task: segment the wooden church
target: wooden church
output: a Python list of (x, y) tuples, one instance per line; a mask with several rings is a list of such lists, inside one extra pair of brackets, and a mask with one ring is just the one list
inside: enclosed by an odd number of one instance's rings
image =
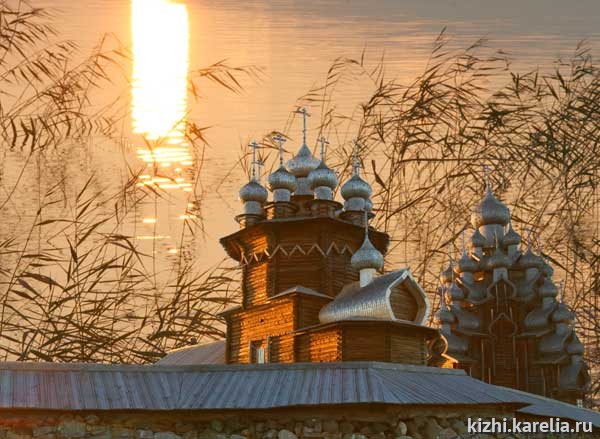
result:
[(525, 251), (520, 250), (521, 238), (512, 227), (509, 209), (493, 195), (488, 180), (484, 198), (473, 210), (472, 219), (473, 232), (468, 250), (463, 240), (462, 255), (456, 264), (453, 260), (442, 274), (442, 307), (438, 315), (442, 332), (448, 343), (448, 355), (455, 359), (455, 367), (463, 368), (472, 376), (490, 383), (522, 390), (574, 403), (583, 398), (590, 382), (588, 369), (583, 359), (584, 349), (573, 328), (574, 315), (564, 301), (564, 295), (552, 281), (553, 270), (541, 253), (535, 255), (529, 237)]
[(284, 165), (282, 145), (285, 139), (278, 135), (280, 165), (268, 178), (271, 200), (257, 170), (255, 142), (250, 181), (239, 190), (244, 212), (236, 217), (241, 229), (220, 240), (226, 251), (242, 268), (242, 304), (223, 313), (227, 326), (227, 340), (171, 353), (161, 364), (330, 362), (367, 361), (402, 363), (464, 369), (471, 376), (487, 382), (572, 402), (582, 398), (589, 383), (588, 369), (583, 360), (583, 347), (572, 327), (573, 314), (565, 304), (552, 281), (553, 270), (544, 258), (533, 253), (530, 242), (525, 252), (520, 249), (521, 238), (511, 227), (509, 209), (494, 196), (488, 183), (484, 199), (473, 211), (473, 234), (469, 250), (464, 245), (460, 261), (452, 261), (442, 277), (442, 305), (438, 314), (441, 330), (427, 326), (430, 306), (427, 296), (408, 269), (382, 273), (389, 236), (370, 227), (369, 219), (373, 217), (370, 185), (362, 178), (355, 148), (353, 174), (340, 188), (343, 204), (333, 200), (339, 179), (325, 161), (325, 142), (322, 138), (321, 157), (317, 159), (306, 144), (306, 115), (304, 111), (303, 143), (295, 156)]
[(268, 192), (257, 177), (254, 159), (251, 179), (239, 192), (245, 210), (237, 219), (241, 227), (238, 231), (220, 240), (230, 257), (239, 262), (242, 268), (242, 305), (224, 313), (227, 324), (225, 358), (227, 363), (366, 361), (392, 362), (425, 365), (429, 359), (429, 344), (440, 337), (438, 330), (425, 326), (430, 309), (427, 296), (407, 269), (380, 274), (389, 240), (389, 235), (370, 228), (368, 223), (371, 216), (371, 187), (360, 175), (358, 160), (354, 158), (353, 176), (341, 188), (344, 204), (334, 201), (333, 194), (338, 185), (337, 175), (326, 164), (323, 138), (321, 160), (315, 158), (306, 144), (306, 127), (304, 127), (304, 141), (297, 154), (284, 166), (282, 152), (283, 137), (276, 138), (280, 143), (280, 166), (268, 178), (273, 201), (267, 202)]

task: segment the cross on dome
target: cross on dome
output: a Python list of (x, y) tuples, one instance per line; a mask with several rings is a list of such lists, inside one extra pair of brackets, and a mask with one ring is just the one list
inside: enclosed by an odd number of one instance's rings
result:
[(303, 107), (304, 108), (297, 109), (294, 113), (298, 114), (302, 114), (303, 118), (303, 144), (306, 145), (307, 124), (307, 122), (306, 118), (311, 116), (311, 114)]
[(256, 141), (252, 141), (249, 145), (250, 148), (252, 148), (252, 150), (251, 179), (256, 182), (256, 163), (257, 165), (256, 156), (256, 152), (259, 147), (258, 143)]
[(353, 167), (354, 173), (355, 175), (359, 175), (361, 165), (358, 156), (359, 143), (357, 139), (354, 141), (353, 162)]
[(487, 165), (484, 165), (483, 168), (485, 182), (487, 191), (491, 191), (490, 174), (491, 176), (491, 167)]
[(321, 136), (318, 140), (321, 144), (321, 159), (324, 163), (325, 159), (325, 155), (326, 145), (328, 145), (330, 144), (324, 136)]
[(283, 165), (283, 144), (288, 140), (280, 134), (275, 135), (272, 139), (278, 143), (279, 157), (280, 165)]
[(265, 164), (265, 163), (263, 160), (259, 159), (256, 162), (256, 163), (258, 170), (258, 174), (257, 179), (259, 183), (261, 182), (262, 178), (262, 169)]

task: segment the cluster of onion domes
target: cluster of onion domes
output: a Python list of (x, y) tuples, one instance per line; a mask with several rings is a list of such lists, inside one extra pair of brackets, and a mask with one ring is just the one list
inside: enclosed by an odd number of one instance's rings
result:
[[(327, 166), (325, 159), (325, 144), (329, 143), (323, 138), (319, 139), (321, 143), (321, 159), (316, 158), (306, 143), (306, 119), (307, 113), (303, 110), (298, 110), (304, 117), (303, 141), (297, 153), (285, 165), (283, 159), (283, 150), (282, 145), (285, 139), (279, 135), (273, 138), (279, 143), (280, 163), (276, 170), (268, 176), (268, 186), (273, 195), (273, 203), (288, 203), (297, 199), (303, 201), (310, 199), (333, 201), (335, 191), (339, 184), (338, 178), (334, 170)], [(350, 212), (361, 213), (365, 211), (370, 212), (372, 208), (371, 196), (372, 192), (371, 186), (360, 176), (357, 153), (355, 148), (354, 159), (354, 171), (351, 177), (341, 186), (340, 191), (344, 201), (343, 212)], [(248, 183), (240, 189), (240, 198), (244, 205), (244, 214), (264, 216), (264, 204), (268, 198), (268, 192), (261, 182), (260, 176), (256, 177), (255, 167), (256, 163), (255, 156), (257, 145), (254, 141), (251, 145), (254, 149), (252, 177)]]
[[(506, 282), (509, 301), (514, 301), (515, 306), (523, 306), (520, 337), (531, 337), (535, 342), (537, 353), (541, 361), (547, 364), (561, 364), (559, 387), (564, 388), (581, 386), (579, 377), (586, 376), (586, 367), (582, 359), (583, 348), (571, 324), (575, 314), (564, 303), (562, 296), (558, 301), (559, 290), (552, 280), (554, 271), (545, 258), (542, 251), (534, 252), (528, 237), (526, 249), (521, 250), (522, 239), (512, 226), (509, 208), (494, 195), (487, 182), (484, 198), (472, 211), (472, 223), (474, 230), (470, 240), (471, 246), (470, 252), (464, 245), (460, 258), (456, 262), (451, 259), (447, 267), (441, 274), (442, 305), (437, 315), (442, 332), (448, 343), (448, 354), (467, 362), (474, 361), (470, 356), (470, 343), (467, 329), (469, 325), (478, 325), (477, 334), (490, 323), (486, 321), (484, 303), (495, 303), (491, 287), (502, 280)], [(450, 308), (446, 302), (447, 297), (453, 302)]]
[(296, 179), (297, 183), (297, 187), (295, 191), (295, 195), (312, 195), (312, 191), (309, 184), (308, 179), (309, 174), (318, 167), (320, 162), (312, 153), (306, 144), (304, 142), (295, 156), (287, 162), (287, 167), (289, 171)]

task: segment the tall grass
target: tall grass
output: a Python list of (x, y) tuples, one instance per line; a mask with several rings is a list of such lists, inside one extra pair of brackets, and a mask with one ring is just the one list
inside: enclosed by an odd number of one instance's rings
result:
[[(72, 41), (62, 41), (51, 24), (52, 14), (22, 2), (0, 2), (0, 152), (3, 158), (0, 173), (0, 207), (4, 220), (0, 233), (0, 358), (8, 360), (110, 362), (153, 362), (172, 349), (204, 339), (222, 338), (225, 334), (217, 313), (237, 299), (236, 271), (224, 264), (201, 270), (183, 251), (170, 263), (158, 262), (154, 250), (136, 240), (136, 224), (143, 206), (169, 202), (167, 193), (157, 186), (139, 186), (140, 169), (126, 160), (130, 146), (121, 141), (120, 129), (128, 115), (126, 101), (118, 89), (108, 105), (98, 102), (99, 91), (115, 90), (114, 78), (125, 74), (130, 55), (118, 42), (106, 36), (88, 57), (83, 55)], [(200, 81), (211, 81), (236, 94), (243, 90), (242, 78), (257, 79), (261, 71), (253, 67), (232, 67), (223, 61), (191, 72), (190, 91), (196, 97)], [(94, 149), (108, 144), (112, 148), (111, 161), (122, 147), (122, 180), (107, 182), (102, 172), (95, 172), (91, 157)], [(194, 159), (194, 182), (199, 186), (206, 144), (205, 129), (191, 120), (185, 120), (185, 135)], [(192, 245), (196, 235), (202, 232), (202, 191), (196, 186), (189, 201), (190, 218), (185, 220), (178, 246)], [(150, 142), (138, 141), (149, 149), (161, 147), (166, 138)]]
[[(298, 102), (321, 112), (321, 129), (337, 148), (330, 154), (343, 176), (350, 173), (351, 138), (358, 136), (364, 168), (374, 185), (378, 225), (392, 235), (392, 242), (388, 262), (390, 266), (409, 265), (435, 302), (439, 272), (448, 259), (448, 245), (453, 242), (452, 253), (460, 250), (462, 230), (470, 230), (470, 211), (483, 195), (483, 165), (491, 165), (493, 189), (511, 207), (514, 228), (525, 236), (525, 228), (532, 229), (538, 244), (556, 270), (555, 277), (565, 281), (567, 303), (576, 310), (579, 333), (586, 341), (588, 362), (596, 370), (600, 370), (599, 293), (600, 247), (598, 186), (600, 181), (600, 69), (594, 64), (588, 47), (581, 43), (568, 61), (559, 60), (552, 66), (523, 73), (512, 70), (510, 60), (503, 52), (492, 51), (484, 39), (463, 50), (450, 50), (443, 32), (434, 44), (430, 58), (422, 73), (408, 84), (398, 83), (386, 70), (384, 61), (369, 62), (364, 53), (360, 59), (337, 59), (331, 67), (323, 84), (311, 90)], [(350, 81), (369, 82), (372, 90), (370, 97), (350, 114), (340, 112), (336, 103)], [(600, 377), (596, 374), (591, 398), (600, 392)]]

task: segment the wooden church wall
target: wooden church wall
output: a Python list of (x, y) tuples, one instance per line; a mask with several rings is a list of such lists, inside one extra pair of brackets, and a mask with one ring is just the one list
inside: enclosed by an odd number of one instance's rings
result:
[(394, 314), (396, 318), (411, 321), (415, 320), (418, 310), (418, 305), (416, 300), (412, 294), (408, 290), (404, 284), (402, 284), (393, 288), (390, 297), (390, 303)]
[(296, 361), (301, 362), (327, 362), (342, 361), (341, 350), (341, 330), (334, 328), (332, 329), (323, 331), (301, 334), (296, 337)]
[(285, 334), (280, 336), (272, 337), (269, 342), (268, 347), (268, 361), (272, 363), (290, 363), (295, 361), (294, 352), (294, 334)]
[(368, 328), (361, 326), (345, 327), (343, 331), (342, 356), (343, 361), (373, 361), (396, 362), (407, 364), (425, 365), (427, 363), (425, 339), (415, 334), (409, 334), (402, 331), (391, 331), (389, 327)]
[(248, 307), (265, 303), (267, 298), (267, 284), (269, 264), (266, 262), (256, 262), (243, 267), (243, 295), (244, 307)]
[(304, 328), (320, 324), (319, 317), (319, 312), (329, 301), (326, 299), (315, 297), (299, 295), (296, 300), (296, 328)]
[(424, 338), (419, 338), (413, 335), (397, 334), (387, 336), (389, 337), (389, 356), (387, 361), (409, 364), (423, 365), (427, 365), (426, 348), (426, 343)]
[(230, 363), (246, 363), (250, 361), (250, 342), (260, 340), (265, 340), (270, 336), (291, 332), (294, 328), (294, 308), (292, 299), (271, 304), (267, 307), (261, 307), (244, 311), (229, 317), (228, 322), (228, 356), (227, 361)]

